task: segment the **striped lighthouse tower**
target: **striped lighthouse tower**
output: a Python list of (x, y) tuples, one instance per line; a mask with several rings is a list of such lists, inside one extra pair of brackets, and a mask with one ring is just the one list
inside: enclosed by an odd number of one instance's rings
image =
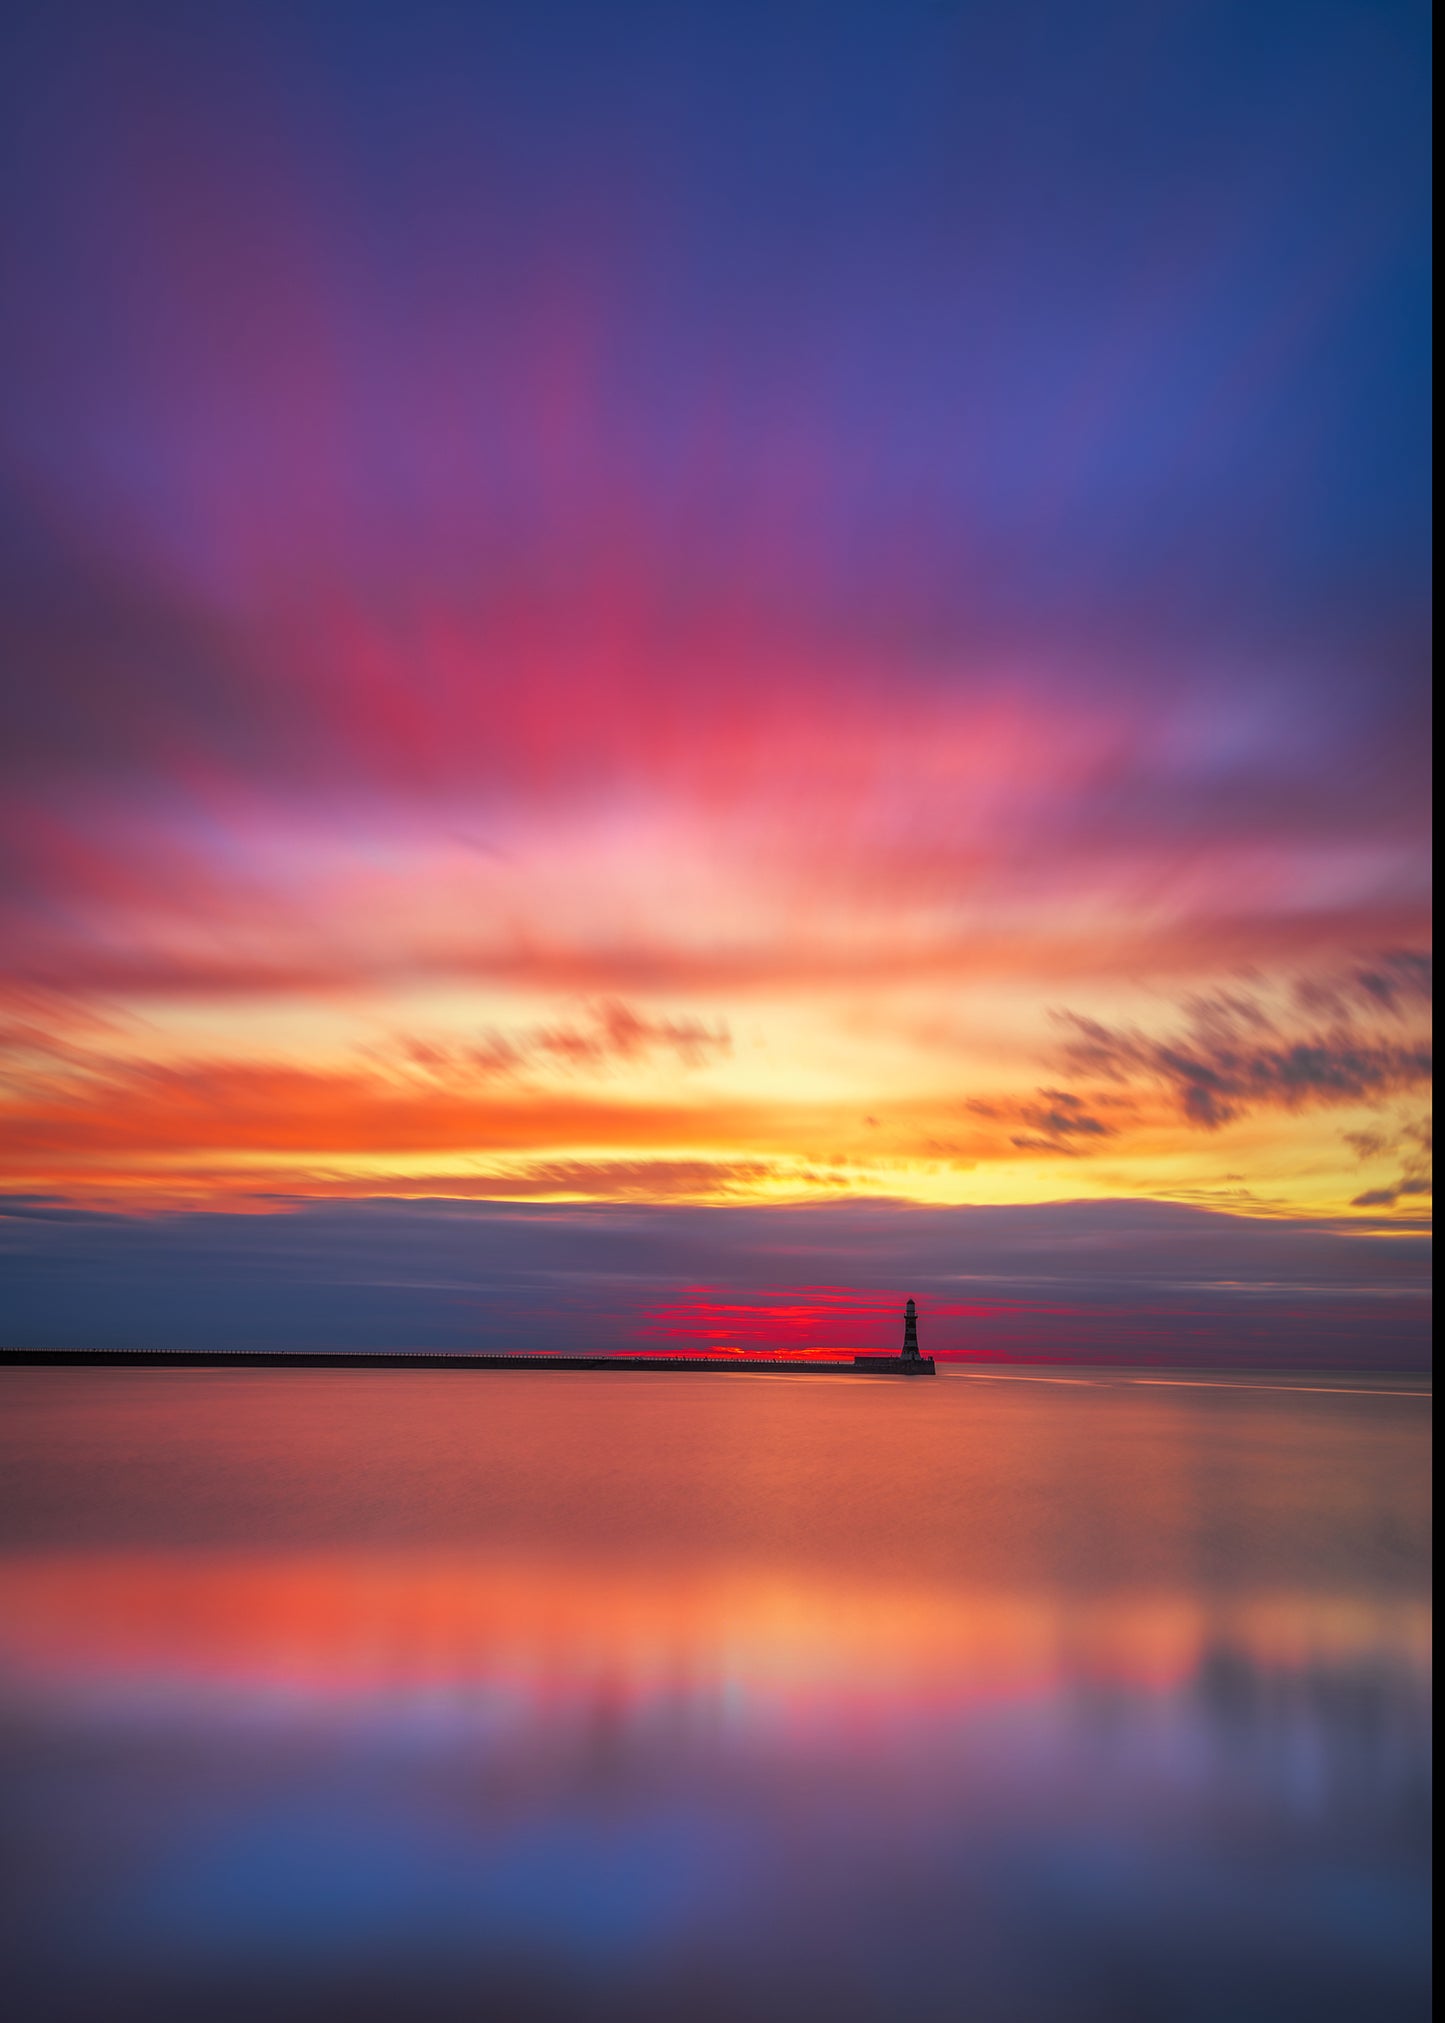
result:
[(907, 1300), (904, 1321), (904, 1340), (901, 1354), (906, 1358), (918, 1358), (920, 1354), (917, 1331), (917, 1319), (915, 1301), (911, 1297)]

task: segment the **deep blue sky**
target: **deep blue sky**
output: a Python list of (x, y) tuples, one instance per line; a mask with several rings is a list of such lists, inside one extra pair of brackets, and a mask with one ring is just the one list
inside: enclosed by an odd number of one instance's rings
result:
[[(754, 464), (790, 454), (818, 487), (810, 560), (844, 599), (912, 545), (940, 626), (989, 597), (997, 623), (1175, 624), (1308, 639), (1419, 615), (1429, 518), (1420, 440), (1429, 370), (1428, 9), (1414, 4), (1251, 4), (496, 6), (261, 0), (239, 7), (46, 3), (17, 10), (4, 88), (10, 281), (0, 398), (13, 474), (146, 519), (184, 548), (178, 463), (199, 461), (246, 482), (248, 428), (276, 455), (265, 400), (294, 397), (323, 340), (356, 433), (352, 541), (386, 547), (419, 508), (440, 537), (481, 445), (513, 515), (567, 513), (506, 409), (517, 348), (552, 347), (557, 402), (585, 401), (593, 457), (663, 502), (693, 495), (701, 404), (712, 404), (723, 481), (709, 492), (718, 538)], [(454, 380), (454, 470), (438, 471), (422, 413), (425, 363)], [(301, 465), (326, 425), (289, 445)]]

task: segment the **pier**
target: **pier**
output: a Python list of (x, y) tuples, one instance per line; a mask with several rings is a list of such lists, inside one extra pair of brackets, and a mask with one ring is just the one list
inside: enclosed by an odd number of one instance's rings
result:
[(0, 1367), (139, 1367), (175, 1369), (252, 1368), (281, 1369), (409, 1369), (639, 1372), (768, 1374), (772, 1373), (889, 1376), (935, 1375), (934, 1359), (859, 1355), (847, 1360), (802, 1359), (746, 1354), (732, 1356), (653, 1354), (631, 1355), (504, 1354), (409, 1352), (343, 1352), (239, 1350), (200, 1351), (0, 1348)]
[(560, 1371), (841, 1375), (918, 1377), (936, 1375), (934, 1359), (919, 1354), (915, 1302), (907, 1301), (903, 1347), (897, 1355), (857, 1354), (851, 1357), (808, 1358), (747, 1354), (570, 1354), (403, 1351), (329, 1351), (0, 1348), (0, 1367), (138, 1367), (175, 1369), (254, 1368), (277, 1369), (408, 1369)]

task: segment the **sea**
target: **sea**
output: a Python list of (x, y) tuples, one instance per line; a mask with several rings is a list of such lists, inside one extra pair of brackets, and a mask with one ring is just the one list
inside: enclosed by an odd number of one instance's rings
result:
[(154, 2023), (290, 2019), (830, 2023), (1262, 2023), (1423, 2017), (1429, 1995), (1429, 1389), (1427, 1379), (963, 1365), (924, 1381), (754, 1374), (15, 1369), (0, 1372), (0, 1982), (14, 2023)]

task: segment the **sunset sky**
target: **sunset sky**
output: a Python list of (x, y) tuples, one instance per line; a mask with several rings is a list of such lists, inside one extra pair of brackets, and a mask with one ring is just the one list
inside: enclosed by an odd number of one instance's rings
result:
[(1154, 1200), (1391, 1237), (1428, 1211), (1428, 10), (1416, 4), (549, 6), (366, 5), (364, 0), (130, 7), (21, 2), (1, 85), (8, 310), (0, 334), (3, 1187), (22, 1207), (146, 1216), (301, 1214), (317, 1199), (751, 1205), (864, 1197), (939, 1206)]

